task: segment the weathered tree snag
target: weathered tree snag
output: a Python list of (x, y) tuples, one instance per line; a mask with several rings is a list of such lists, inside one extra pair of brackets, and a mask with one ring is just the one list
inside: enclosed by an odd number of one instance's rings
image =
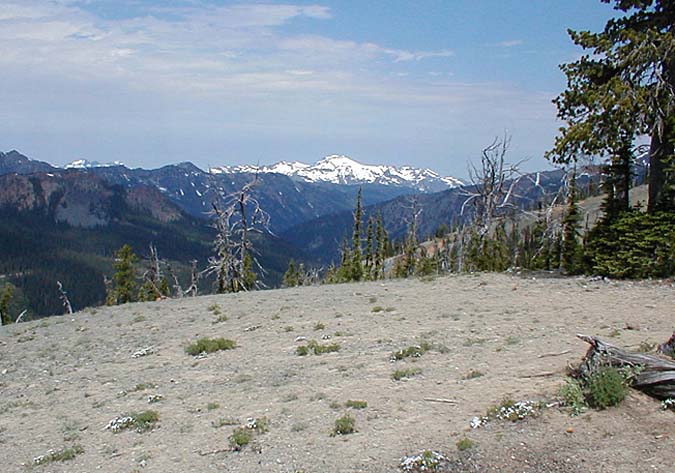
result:
[(657, 351), (662, 354), (673, 357), (675, 353), (675, 331), (672, 336), (664, 343), (659, 345)]
[(644, 392), (649, 395), (658, 399), (675, 398), (675, 362), (651, 355), (629, 352), (602, 341), (596, 337), (578, 334), (577, 337), (591, 345), (578, 369), (578, 375), (587, 377), (600, 367), (604, 366), (623, 367), (639, 367), (633, 382), (632, 387)]

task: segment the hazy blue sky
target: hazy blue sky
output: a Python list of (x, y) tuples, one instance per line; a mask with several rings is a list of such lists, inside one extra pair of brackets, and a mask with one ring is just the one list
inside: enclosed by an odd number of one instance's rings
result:
[(568, 39), (566, 28), (599, 30), (614, 11), (598, 0), (368, 0), (272, 2), (232, 2), (221, 0), (0, 0), (0, 150), (18, 149), (29, 156), (59, 164), (82, 158), (101, 161), (120, 160), (131, 166), (154, 167), (189, 159), (199, 166), (291, 160), (313, 162), (328, 154), (346, 154), (364, 162), (431, 167), (444, 174), (465, 175), (467, 159), (476, 158), (495, 135), (513, 134), (511, 159), (531, 158), (528, 169), (544, 168), (543, 152), (550, 147), (558, 126), (551, 101), (566, 85), (557, 64), (574, 60), (582, 53)]

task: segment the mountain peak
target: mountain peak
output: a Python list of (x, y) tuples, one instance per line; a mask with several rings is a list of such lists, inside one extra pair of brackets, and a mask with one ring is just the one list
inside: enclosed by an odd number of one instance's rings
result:
[(218, 167), (210, 169), (211, 174), (246, 172), (273, 173), (283, 174), (296, 179), (308, 182), (322, 182), (351, 185), (368, 184), (376, 184), (400, 187), (408, 187), (423, 192), (433, 192), (463, 185), (462, 181), (453, 177), (442, 177), (437, 173), (428, 169), (422, 169), (406, 166), (398, 168), (394, 166), (362, 164), (348, 156), (340, 154), (333, 154), (325, 157), (311, 165), (300, 162), (291, 162), (283, 161), (267, 166), (257, 166), (247, 165)]
[(105, 167), (124, 166), (124, 164), (118, 161), (114, 161), (113, 163), (101, 163), (97, 161), (92, 161), (85, 159), (79, 159), (71, 162), (65, 165), (63, 169), (89, 169), (94, 168)]

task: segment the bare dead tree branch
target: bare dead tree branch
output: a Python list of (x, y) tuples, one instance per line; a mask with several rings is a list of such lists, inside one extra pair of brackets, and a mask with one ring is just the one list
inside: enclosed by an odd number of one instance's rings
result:
[[(258, 174), (255, 178), (239, 191), (226, 196), (223, 210), (214, 203), (212, 213), (217, 234), (214, 244), (215, 256), (211, 257), (204, 274), (208, 275), (215, 274), (218, 292), (234, 292), (251, 290), (256, 285), (256, 281), (251, 281), (249, 276), (253, 273), (253, 265), (263, 274), (265, 270), (259, 262), (251, 240), (251, 234), (271, 233), (269, 229), (269, 214), (262, 209), (259, 202), (252, 192), (253, 187), (258, 183)], [(196, 280), (194, 287), (196, 289)]]
[(491, 144), (482, 150), (480, 167), (469, 163), (469, 177), (471, 185), (463, 188), (463, 193), (466, 198), (462, 204), (460, 212), (463, 216), (467, 208), (471, 207), (473, 211), (472, 218), (472, 223), (481, 239), (485, 237), (492, 227), (495, 218), (509, 211), (520, 211), (514, 202), (516, 195), (515, 191), (523, 175), (520, 170), (523, 160), (511, 165), (505, 160), (512, 138), (506, 133), (503, 138), (495, 138)]
[(63, 288), (61, 281), (57, 281), (57, 287), (60, 294), (60, 296), (59, 297), (66, 311), (66, 313), (70, 314), (74, 313), (70, 302), (66, 292)]

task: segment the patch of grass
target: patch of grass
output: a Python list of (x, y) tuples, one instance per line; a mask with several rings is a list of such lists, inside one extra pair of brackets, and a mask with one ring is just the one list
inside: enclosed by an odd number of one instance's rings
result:
[(209, 411), (215, 410), (220, 408), (220, 404), (216, 402), (210, 402), (206, 405), (206, 409)]
[(159, 420), (159, 415), (156, 411), (150, 410), (122, 416), (115, 418), (109, 422), (105, 429), (110, 430), (114, 433), (117, 433), (134, 427), (136, 431), (140, 433), (145, 432), (152, 429)]
[(471, 347), (471, 346), (484, 344), (484, 343), (488, 341), (486, 339), (478, 338), (468, 338), (463, 342), (463, 346), (466, 347)]
[(58, 450), (51, 450), (46, 454), (34, 458), (32, 464), (35, 465), (43, 465), (54, 462), (62, 462), (72, 460), (78, 455), (84, 453), (84, 448), (78, 444), (71, 447), (64, 447)]
[(325, 324), (321, 323), (322, 322), (317, 322), (314, 326), (314, 330), (316, 331), (323, 330), (326, 328)]
[(638, 348), (638, 351), (642, 353), (647, 353), (652, 352), (656, 348), (656, 344), (655, 343), (651, 343), (645, 340), (641, 342)]
[(520, 339), (518, 337), (512, 336), (508, 336), (505, 341), (506, 345), (515, 345), (520, 343)]
[(351, 434), (355, 432), (355, 418), (349, 415), (350, 414), (346, 414), (335, 420), (334, 428), (332, 434), (333, 436), (340, 435), (346, 435)]
[(467, 380), (474, 379), (481, 377), (485, 374), (484, 373), (478, 370), (472, 370), (464, 376), (463, 379)]
[(147, 320), (147, 318), (143, 315), (136, 315), (132, 321), (133, 323), (137, 323), (142, 322)]
[(224, 426), (228, 426), (240, 424), (239, 420), (231, 418), (225, 418), (221, 417), (211, 422), (212, 427), (217, 428), (215, 429), (220, 428)]
[(459, 451), (465, 451), (473, 448), (476, 446), (475, 442), (466, 437), (463, 437), (463, 438), (457, 441), (456, 444)]
[(282, 397), (282, 402), (291, 402), (299, 399), (298, 395), (295, 393), (290, 393)]
[(285, 328), (284, 326), (284, 331), (288, 333), (288, 332), (292, 332), (294, 331), (294, 327), (292, 326), (286, 326)]
[(377, 302), (377, 297), (373, 296), (372, 295), (369, 299), (369, 303), (371, 303), (372, 304)]
[(347, 400), (345, 404), (346, 407), (350, 408), (359, 409), (363, 409), (367, 407), (368, 405), (367, 401), (357, 400)]
[(229, 317), (225, 314), (221, 314), (211, 323), (214, 324), (214, 325), (220, 323), (225, 322), (229, 320)]
[(390, 359), (393, 361), (401, 360), (407, 358), (412, 357), (416, 358), (421, 356), (432, 348), (431, 344), (427, 342), (423, 342), (418, 345), (413, 345), (402, 349), (392, 353)]
[(336, 352), (340, 350), (340, 345), (337, 343), (333, 343), (321, 345), (316, 340), (310, 340), (307, 345), (303, 345), (296, 348), (296, 354), (299, 356), (305, 356), (311, 353), (316, 355), (320, 355), (326, 353)]
[(407, 368), (405, 369), (398, 369), (393, 372), (391, 376), (393, 380), (398, 381), (406, 378), (410, 378), (419, 374), (423, 371), (418, 368)]
[(608, 335), (608, 337), (615, 338), (621, 335), (621, 331), (619, 329), (615, 328), (613, 329), (612, 329)]
[(220, 315), (221, 313), (221, 307), (216, 303), (215, 303), (206, 308), (208, 309), (207, 310), (211, 312), (215, 315)]
[(588, 380), (588, 401), (591, 406), (600, 409), (604, 409), (619, 404), (627, 396), (627, 388), (624, 377), (618, 369), (610, 367), (606, 367), (600, 369), (591, 375)]
[(153, 383), (139, 383), (133, 387), (130, 392), (137, 392), (146, 390), (150, 389), (154, 389), (157, 388), (157, 385)]
[(157, 411), (151, 410), (148, 410), (132, 415), (134, 425), (138, 433), (139, 432), (145, 432), (151, 430), (154, 426), (159, 420), (159, 415)]
[(341, 408), (341, 404), (337, 401), (331, 401), (329, 405), (330, 408), (333, 409), (339, 409)]
[(189, 345), (185, 349), (186, 353), (192, 356), (196, 356), (202, 353), (210, 353), (222, 350), (228, 350), (233, 349), (237, 346), (235, 341), (223, 338), (212, 338), (204, 337)]
[(396, 308), (394, 307), (389, 306), (384, 309), (384, 311), (388, 313), (396, 311)]
[(291, 431), (294, 432), (301, 432), (305, 430), (306, 430), (307, 426), (306, 424), (300, 423), (296, 423), (291, 426)]
[(244, 427), (237, 427), (228, 438), (231, 448), (235, 451), (240, 451), (244, 447), (249, 444), (252, 440), (254, 435), (253, 431)]
[(379, 313), (384, 311), (385, 310), (384, 307), (378, 305), (373, 307), (372, 306), (371, 312), (375, 313)]

